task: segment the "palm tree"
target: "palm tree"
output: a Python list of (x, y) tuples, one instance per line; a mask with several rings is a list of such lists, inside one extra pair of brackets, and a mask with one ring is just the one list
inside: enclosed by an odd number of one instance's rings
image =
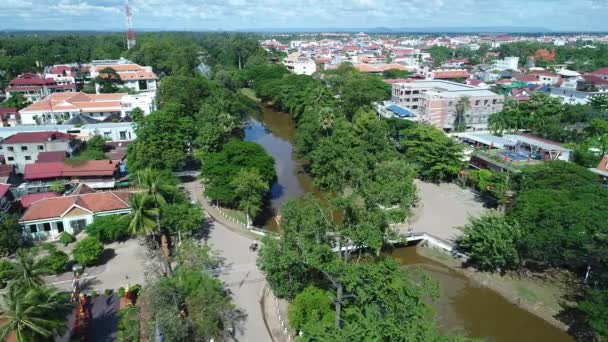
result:
[(130, 215), (129, 230), (132, 235), (137, 235), (150, 236), (155, 234), (157, 226), (156, 221), (159, 215), (159, 209), (153, 206), (150, 197), (143, 193), (136, 193), (130, 199), (131, 213)]
[(471, 108), (470, 102), (470, 98), (466, 96), (462, 96), (459, 100), (456, 106), (456, 115), (454, 123), (454, 130), (457, 132), (464, 132), (466, 129), (466, 122), (465, 115)]
[(51, 272), (35, 261), (35, 252), (28, 250), (22, 250), (24, 249), (18, 251), (16, 261), (12, 264), (12, 268), (2, 273), (2, 277), (13, 287), (30, 289), (43, 284), (42, 274), (43, 275)]
[(2, 327), (0, 327), (0, 340), (7, 340), (9, 335), (13, 334), (18, 342), (52, 340), (53, 336), (60, 335), (64, 333), (67, 328), (67, 324), (66, 317), (72, 308), (72, 304), (70, 304), (66, 295), (58, 292), (54, 289), (47, 287), (22, 288), (11, 286), (8, 293), (4, 294), (0, 306), (0, 310), (2, 313)]
[(324, 107), (319, 110), (320, 123), (321, 127), (321, 128), (326, 134), (327, 137), (332, 128), (333, 128), (335, 119), (335, 115), (331, 107)]

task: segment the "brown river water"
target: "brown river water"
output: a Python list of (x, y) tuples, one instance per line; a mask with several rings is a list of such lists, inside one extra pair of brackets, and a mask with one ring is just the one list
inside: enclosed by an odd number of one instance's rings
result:
[[(418, 268), (426, 272), (440, 284), (441, 297), (430, 304), (435, 310), (438, 323), (444, 332), (456, 332), (469, 337), (480, 338), (487, 341), (501, 341), (559, 342), (572, 340), (567, 334), (536, 316), (510, 303), (496, 292), (475, 282), (462, 274), (443, 265), (418, 254), (415, 247), (404, 247), (393, 250), (390, 255), (401, 264), (409, 268)], [(321, 194), (313, 185), (312, 179), (305, 173), (301, 162), (297, 160), (294, 152), (295, 138), (295, 123), (288, 114), (276, 111), (264, 105), (259, 116), (250, 118), (245, 129), (245, 139), (259, 143), (275, 158), (275, 167), (278, 181), (272, 186), (271, 192), (270, 209), (260, 224), (271, 230), (277, 230), (274, 214), (287, 199), (299, 197), (307, 193)]]

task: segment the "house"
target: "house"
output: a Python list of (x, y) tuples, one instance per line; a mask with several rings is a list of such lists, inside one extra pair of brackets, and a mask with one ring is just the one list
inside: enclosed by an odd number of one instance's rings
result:
[(74, 125), (46, 125), (32, 126), (0, 127), (0, 141), (13, 135), (19, 133), (28, 133), (50, 131), (55, 131), (70, 134), (81, 140), (87, 140), (95, 135), (99, 135), (105, 138), (107, 142), (124, 143), (135, 140), (136, 136), (133, 122), (113, 122), (111, 123), (104, 123), (88, 124), (80, 126)]
[(16, 173), (23, 173), (25, 169), (25, 165), (35, 163), (40, 152), (56, 151), (60, 151), (69, 155), (73, 154), (80, 147), (80, 142), (71, 135), (55, 131), (45, 131), (41, 132), (25, 132), (12, 135), (2, 141), (0, 145), (5, 157), (7, 165), (14, 165)]
[(7, 99), (11, 97), (12, 94), (19, 93), (23, 94), (26, 99), (31, 102), (38, 101), (52, 93), (65, 92), (74, 92), (76, 88), (75, 84), (71, 83), (65, 84), (59, 84), (52, 78), (47, 78), (34, 73), (26, 73), (10, 81), (8, 86), (5, 90)]
[(30, 207), (31, 205), (32, 204), (40, 200), (47, 198), (51, 198), (60, 197), (61, 195), (55, 192), (41, 192), (43, 193), (38, 193), (28, 194), (24, 195), (19, 198), (18, 203), (21, 207), (22, 209), (26, 209)]
[(316, 64), (313, 59), (308, 57), (302, 53), (295, 52), (290, 54), (284, 58), (283, 63), (287, 68), (290, 71), (295, 74), (299, 74), (312, 75), (316, 70)]
[(106, 189), (113, 188), (115, 184), (115, 178), (118, 174), (120, 162), (111, 160), (89, 160), (84, 162), (71, 165), (61, 161), (48, 162), (29, 164), (25, 166), (24, 179), (27, 183), (26, 185), (27, 189), (26, 193), (48, 191), (54, 181), (60, 180), (66, 183), (71, 182), (71, 183), (84, 184), (92, 188), (98, 189), (102, 188)]
[(138, 95), (129, 95), (124, 93), (102, 94), (88, 94), (80, 92), (73, 93), (52, 94), (40, 101), (36, 102), (20, 111), (22, 125), (61, 124), (77, 116), (82, 115), (99, 122), (112, 119), (120, 119), (129, 116), (132, 110), (139, 107), (143, 112), (145, 116), (156, 109), (153, 95), (140, 94)]
[(538, 84), (553, 86), (558, 85), (560, 84), (562, 79), (560, 75), (553, 74), (545, 71), (534, 71), (530, 73), (538, 79)]
[(20, 116), (19, 111), (15, 108), (0, 108), (0, 127), (13, 127), (17, 125), (21, 124)]
[(601, 160), (598, 164), (596, 168), (590, 168), (589, 170), (599, 175), (602, 179), (604, 183), (608, 182), (608, 155), (604, 155)]
[[(102, 70), (109, 68), (115, 70), (123, 84), (121, 85), (137, 92), (148, 92), (155, 93), (157, 88), (157, 82), (158, 78), (151, 68), (153, 67), (139, 65), (125, 60), (125, 63), (109, 61), (98, 63), (91, 69), (91, 78), (99, 77), (103, 77)], [(95, 88), (98, 95), (101, 90), (100, 85), (96, 83)]]
[(497, 59), (493, 61), (493, 64), (492, 68), (498, 70), (498, 71), (511, 70), (516, 70), (518, 69), (519, 57), (506, 57), (502, 59)]
[(563, 88), (552, 87), (550, 90), (550, 97), (560, 98), (564, 103), (575, 105), (576, 104), (587, 104), (594, 96), (604, 94), (608, 94), (608, 92), (588, 91), (584, 91), (575, 89)]
[(19, 221), (23, 228), (24, 237), (37, 241), (49, 239), (57, 239), (60, 234), (65, 231), (71, 234), (77, 234), (94, 221), (96, 217), (111, 215), (127, 214), (131, 212), (128, 200), (130, 193), (124, 192), (101, 192), (75, 191), (72, 195), (59, 197), (43, 198), (29, 205)]
[(0, 167), (0, 183), (9, 183), (14, 173), (14, 167), (13, 165), (9, 165), (1, 164)]
[(14, 198), (10, 190), (10, 185), (8, 184), (0, 183), (0, 211), (7, 212), (9, 211), (12, 205)]
[(360, 63), (353, 65), (357, 70), (364, 73), (377, 74), (381, 74), (385, 71), (390, 70), (412, 71), (412, 67), (407, 67), (401, 64), (395, 63), (388, 63), (390, 64), (382, 63), (376, 63), (372, 64), (372, 63)]
[(605, 68), (601, 68), (590, 73), (590, 75), (592, 75), (600, 78), (604, 80), (608, 81), (608, 67), (603, 67)]

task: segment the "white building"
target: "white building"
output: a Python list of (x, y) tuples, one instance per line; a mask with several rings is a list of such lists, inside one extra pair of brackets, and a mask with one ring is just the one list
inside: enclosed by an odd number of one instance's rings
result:
[(80, 92), (76, 93), (55, 93), (48, 96), (44, 99), (20, 110), (22, 125), (60, 124), (80, 115), (100, 122), (112, 117), (117, 118), (123, 118), (127, 116), (136, 108), (140, 108), (146, 116), (155, 109), (154, 95), (143, 93), (135, 95), (129, 95), (124, 93), (102, 94), (87, 94)]
[[(157, 77), (150, 66), (141, 66), (124, 59), (118, 60), (111, 60), (93, 61), (91, 64), (91, 78), (99, 77), (102, 70), (106, 68), (111, 68), (117, 72), (124, 86), (131, 89), (136, 92), (148, 92), (155, 93), (157, 88)], [(100, 88), (99, 84), (95, 84), (96, 92), (100, 94)]]
[(506, 58), (494, 60), (493, 69), (496, 69), (500, 71), (509, 70), (518, 70), (519, 57), (504, 57)]
[(50, 125), (30, 126), (0, 127), (0, 140), (5, 139), (17, 133), (26, 133), (51, 131), (55, 132), (68, 133), (81, 140), (87, 140), (95, 135), (100, 135), (112, 142), (121, 142), (135, 140), (136, 138), (133, 122), (119, 122), (115, 123), (109, 123), (87, 124), (81, 126), (71, 125)]
[(288, 55), (283, 61), (283, 63), (291, 72), (295, 74), (299, 74), (312, 75), (316, 70), (316, 64), (313, 59), (310, 58), (301, 53), (296, 52)]
[(2, 151), (7, 165), (14, 165), (16, 173), (23, 173), (26, 164), (31, 164), (37, 161), (39, 153), (44, 152), (63, 152), (67, 154), (72, 154), (79, 147), (79, 142), (72, 135), (60, 132), (46, 131), (40, 132), (27, 132), (17, 133), (4, 139), (0, 145)]

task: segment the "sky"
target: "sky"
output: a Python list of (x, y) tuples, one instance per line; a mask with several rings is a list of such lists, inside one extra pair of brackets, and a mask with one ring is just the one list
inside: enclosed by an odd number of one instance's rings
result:
[[(226, 30), (312, 28), (371, 28), (378, 27), (401, 28), (462, 27), (539, 27), (561, 31), (608, 31), (608, 0), (130, 0), (135, 30)], [(121, 30), (125, 28), (124, 9), (124, 0), (0, 0), (0, 30)]]

